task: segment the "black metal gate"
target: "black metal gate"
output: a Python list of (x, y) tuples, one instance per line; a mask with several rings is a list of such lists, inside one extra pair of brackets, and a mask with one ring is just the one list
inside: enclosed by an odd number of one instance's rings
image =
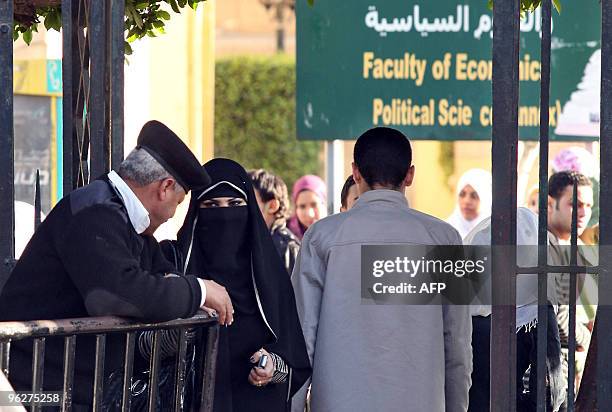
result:
[[(90, 0), (62, 0), (63, 46), (62, 72), (63, 88), (63, 193), (66, 194), (108, 171), (123, 159), (124, 18), (125, 0), (94, 1)], [(0, 137), (0, 194), (4, 200), (0, 205), (0, 254), (2, 258), (2, 269), (0, 273), (0, 288), (14, 264), (14, 205), (10, 200), (14, 200), (13, 81), (13, 0), (0, 0)]]
[[(550, 61), (551, 39), (551, 0), (542, 0), (542, 11), (540, 131), (539, 212), (539, 235), (538, 266), (534, 268), (518, 268), (514, 253), (493, 255), (493, 294), (491, 370), (491, 411), (516, 411), (516, 341), (515, 328), (516, 274), (521, 273), (538, 273), (538, 358), (537, 373), (539, 377), (546, 376), (547, 288), (548, 274), (561, 272), (570, 274), (570, 292), (569, 309), (570, 313), (568, 391), (568, 411), (612, 411), (612, 371), (609, 366), (612, 362), (612, 309), (609, 304), (612, 293), (612, 256), (609, 249), (612, 243), (612, 109), (610, 105), (612, 85), (612, 0), (601, 0), (602, 13), (601, 114), (600, 157), (601, 161), (599, 265), (595, 267), (577, 267), (577, 196), (575, 187), (571, 241), (571, 266), (559, 268), (547, 264), (547, 204), (548, 182)], [(494, 0), (493, 71), (493, 110), (494, 114), (492, 152), (493, 186), (492, 228), (492, 245), (512, 251), (516, 244), (516, 211), (519, 84), (520, 0)], [(575, 329), (576, 315), (576, 278), (579, 273), (599, 274), (597, 319), (582, 385), (575, 406), (574, 397), (574, 355), (576, 347)], [(545, 378), (540, 378), (537, 387), (538, 411), (544, 412), (546, 404)]]
[[(62, 68), (63, 90), (63, 193), (67, 194), (119, 165), (123, 158), (124, 86), (124, 28), (125, 0), (61, 0), (63, 49)], [(34, 351), (32, 392), (41, 391), (44, 366), (45, 338), (53, 336), (65, 336), (63, 396), (61, 410), (71, 410), (71, 397), (76, 339), (77, 334), (96, 334), (95, 382), (93, 390), (94, 410), (99, 410), (103, 394), (104, 352), (107, 333), (126, 333), (126, 342), (123, 387), (122, 410), (130, 410), (130, 392), (136, 333), (143, 330), (154, 330), (150, 370), (148, 402), (150, 410), (155, 410), (158, 373), (160, 369), (160, 338), (162, 329), (179, 329), (180, 337), (175, 373), (174, 410), (182, 410), (182, 401), (179, 396), (186, 381), (187, 329), (191, 327), (208, 327), (208, 336), (197, 348), (197, 360), (204, 373), (199, 378), (202, 383), (195, 388), (193, 407), (205, 411), (211, 411), (219, 327), (216, 319), (204, 314), (198, 314), (192, 318), (157, 324), (139, 324), (115, 317), (57, 320), (50, 326), (49, 322), (14, 322), (0, 323), (0, 372), (9, 375), (10, 340), (33, 339)], [(0, 291), (15, 264), (14, 155), (13, 111), (13, 0), (0, 0), (0, 198)], [(40, 223), (39, 192), (35, 201), (36, 223)], [(40, 406), (32, 405), (32, 410), (39, 410)]]

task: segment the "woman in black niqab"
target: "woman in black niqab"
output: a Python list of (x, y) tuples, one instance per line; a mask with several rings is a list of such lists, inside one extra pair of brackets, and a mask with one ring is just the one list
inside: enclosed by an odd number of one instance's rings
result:
[[(184, 259), (184, 272), (217, 282), (227, 289), (235, 311), (233, 325), (221, 329), (218, 358), (214, 408), (215, 412), (264, 412), (285, 411), (289, 409), (291, 398), (310, 376), (311, 369), (297, 312), (292, 286), (260, 213), (251, 182), (242, 166), (232, 160), (219, 158), (212, 160), (204, 165), (212, 180), (211, 185), (204, 190), (193, 193), (186, 219), (178, 235), (177, 246)], [(273, 369), (256, 369), (254, 365), (263, 353), (268, 355)]]

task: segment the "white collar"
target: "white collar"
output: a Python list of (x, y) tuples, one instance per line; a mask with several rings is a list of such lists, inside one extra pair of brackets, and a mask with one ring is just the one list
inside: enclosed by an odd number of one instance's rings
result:
[(122, 199), (125, 206), (132, 225), (138, 234), (142, 234), (150, 225), (149, 213), (142, 203), (126, 183), (115, 171), (112, 171), (107, 175), (111, 184), (116, 190)]

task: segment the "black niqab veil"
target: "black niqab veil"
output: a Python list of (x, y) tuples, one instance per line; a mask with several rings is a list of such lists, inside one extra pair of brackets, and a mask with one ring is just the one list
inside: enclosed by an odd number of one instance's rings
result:
[[(241, 311), (259, 313), (263, 321), (270, 331), (270, 341), (266, 349), (282, 357), (291, 369), (289, 377), (288, 400), (304, 384), (312, 372), (296, 307), (293, 289), (281, 259), (276, 250), (269, 232), (258, 207), (253, 187), (244, 168), (233, 160), (218, 158), (207, 162), (204, 166), (211, 178), (211, 184), (207, 189), (193, 192), (187, 216), (178, 236), (177, 242), (182, 255), (186, 257), (185, 266), (185, 273), (193, 273), (203, 277), (210, 278), (225, 286), (227, 281), (222, 274), (210, 274), (211, 264), (218, 267), (222, 262), (201, 251), (205, 245), (201, 245), (202, 237), (195, 234), (201, 229), (201, 210), (214, 213), (228, 212), (220, 224), (220, 219), (212, 219), (225, 228), (211, 226), (208, 230), (212, 236), (216, 236), (220, 246), (226, 243), (230, 233), (234, 230), (230, 242), (226, 246), (237, 253), (237, 258), (230, 261), (227, 252), (223, 255), (230, 267), (244, 269), (249, 262), (252, 269), (245, 272), (252, 274), (249, 293), (242, 293), (242, 301), (238, 301), (237, 313)], [(237, 194), (241, 193), (246, 196), (247, 205), (240, 207), (212, 209), (200, 209), (199, 204), (207, 192), (218, 191), (223, 187), (236, 190), (236, 197), (245, 197)], [(239, 279), (239, 288), (244, 289), (246, 284), (244, 279)], [(243, 217), (245, 210), (248, 216), (245, 226)], [(243, 227), (239, 234), (234, 229)], [(219, 231), (225, 233), (222, 240)], [(248, 253), (250, 249), (250, 262), (244, 257), (249, 258)], [(254, 297), (256, 301), (251, 301), (249, 297)], [(233, 303), (237, 296), (232, 296)]]

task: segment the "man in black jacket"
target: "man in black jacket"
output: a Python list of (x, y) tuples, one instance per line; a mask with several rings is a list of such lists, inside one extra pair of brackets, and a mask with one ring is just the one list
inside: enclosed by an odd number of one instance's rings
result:
[[(218, 311), (221, 324), (229, 324), (233, 321), (231, 301), (224, 288), (212, 281), (199, 279), (195, 276), (172, 276), (173, 268), (163, 257), (153, 234), (160, 225), (172, 217), (187, 191), (206, 186), (210, 180), (196, 158), (176, 135), (161, 122), (151, 121), (144, 126), (140, 133), (137, 146), (122, 163), (119, 169), (65, 196), (45, 219), (28, 244), (0, 295), (0, 321), (21, 320), (55, 319), (110, 315), (129, 317), (142, 321), (157, 322), (193, 316), (200, 307), (206, 306)], [(83, 336), (77, 339), (73, 402), (87, 408), (92, 399), (95, 338)], [(32, 343), (26, 340), (11, 343), (10, 380), (16, 390), (31, 390), (31, 371)], [(63, 338), (49, 338), (46, 343), (43, 390), (61, 390), (63, 378)], [(109, 335), (106, 344), (106, 372), (122, 367), (124, 336)]]

